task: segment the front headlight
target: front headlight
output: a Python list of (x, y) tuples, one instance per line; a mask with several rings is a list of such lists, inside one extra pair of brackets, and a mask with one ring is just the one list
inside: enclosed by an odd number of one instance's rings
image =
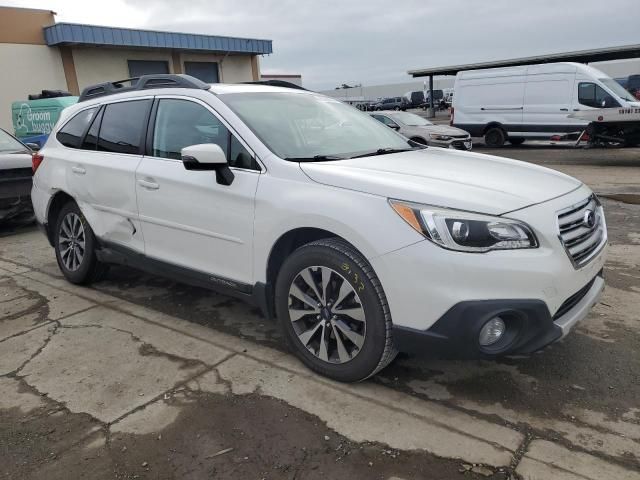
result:
[(451, 140), (452, 137), (451, 136), (436, 134), (430, 134), (430, 138), (433, 140), (446, 141)]
[(466, 252), (484, 252), (498, 250), (536, 248), (538, 245), (537, 240), (530, 227), (519, 221), (500, 217), (496, 217), (455, 210), (451, 210), (395, 200), (390, 200), (391, 207), (416, 231), (443, 248)]

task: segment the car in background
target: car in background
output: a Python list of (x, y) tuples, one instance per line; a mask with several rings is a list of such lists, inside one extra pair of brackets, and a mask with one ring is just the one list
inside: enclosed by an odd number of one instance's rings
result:
[(32, 149), (4, 130), (0, 128), (0, 223), (33, 211), (30, 195), (32, 186)]
[(374, 110), (378, 111), (385, 110), (401, 110), (403, 111), (409, 108), (409, 103), (406, 98), (402, 97), (391, 97), (389, 98), (385, 98), (380, 101), (374, 105)]
[(416, 108), (420, 107), (425, 104), (425, 97), (424, 92), (420, 90), (421, 91), (415, 91), (407, 92), (404, 96), (408, 103), (407, 108)]
[[(444, 98), (444, 94), (443, 90), (439, 89), (435, 89), (433, 92), (433, 102), (434, 108), (439, 108), (441, 102)], [(427, 92), (424, 103), (422, 106), (425, 109), (429, 108), (430, 104), (430, 100), (431, 94), (429, 90)]]
[(436, 125), (420, 116), (409, 112), (383, 111), (381, 112), (369, 113), (372, 117), (398, 132), (404, 136), (417, 143), (425, 145), (462, 150), (472, 150), (472, 141), (468, 132), (457, 128), (445, 125)]

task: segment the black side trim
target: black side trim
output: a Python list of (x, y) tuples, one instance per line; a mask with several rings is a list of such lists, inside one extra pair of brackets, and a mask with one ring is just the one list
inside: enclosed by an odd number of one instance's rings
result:
[[(546, 304), (540, 300), (506, 300), (467, 301), (457, 304), (444, 314), (429, 330), (423, 331), (394, 325), (393, 332), (394, 343), (399, 350), (410, 353), (419, 354), (434, 352), (461, 358), (494, 357), (508, 355), (533, 353), (561, 337), (563, 331), (554, 324)], [(494, 316), (499, 316), (504, 319), (507, 326), (506, 340), (488, 348), (481, 347), (478, 342), (479, 333), (483, 325)]]
[[(506, 132), (549, 133), (568, 133), (579, 132), (585, 129), (586, 126), (562, 124), (550, 125), (526, 124), (504, 124), (500, 125)], [(453, 126), (469, 132), (472, 137), (479, 137), (483, 136), (488, 124), (464, 124), (454, 123)]]
[(109, 242), (102, 241), (100, 248), (97, 252), (97, 256), (100, 261), (128, 266), (142, 270), (149, 273), (170, 278), (180, 282), (213, 290), (223, 294), (236, 297), (252, 303), (254, 286), (248, 284), (175, 265), (151, 258), (143, 254), (123, 246)]

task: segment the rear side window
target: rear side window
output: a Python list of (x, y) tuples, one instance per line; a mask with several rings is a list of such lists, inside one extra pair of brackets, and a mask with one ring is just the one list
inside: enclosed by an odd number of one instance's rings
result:
[(99, 151), (127, 154), (139, 154), (141, 141), (146, 128), (146, 122), (149, 108), (152, 101), (150, 100), (139, 100), (115, 103), (106, 105), (101, 122), (97, 146)]
[(71, 120), (66, 123), (62, 129), (58, 131), (56, 137), (59, 142), (65, 146), (71, 148), (81, 148), (82, 137), (83, 137), (97, 110), (97, 108), (89, 108), (91, 109), (84, 110), (75, 115)]

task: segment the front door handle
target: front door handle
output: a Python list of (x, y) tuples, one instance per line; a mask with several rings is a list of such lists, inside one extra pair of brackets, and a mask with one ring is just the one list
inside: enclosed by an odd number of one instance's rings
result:
[(560, 111), (568, 111), (568, 108), (561, 108)]
[(578, 108), (574, 108), (573, 111), (580, 111), (580, 109)]
[(82, 167), (78, 166), (74, 166), (70, 169), (75, 173), (81, 175), (87, 174), (86, 173), (86, 169)]
[(138, 179), (138, 184), (142, 187), (149, 190), (158, 190), (159, 188), (159, 184), (152, 182), (140, 179), (139, 181)]

